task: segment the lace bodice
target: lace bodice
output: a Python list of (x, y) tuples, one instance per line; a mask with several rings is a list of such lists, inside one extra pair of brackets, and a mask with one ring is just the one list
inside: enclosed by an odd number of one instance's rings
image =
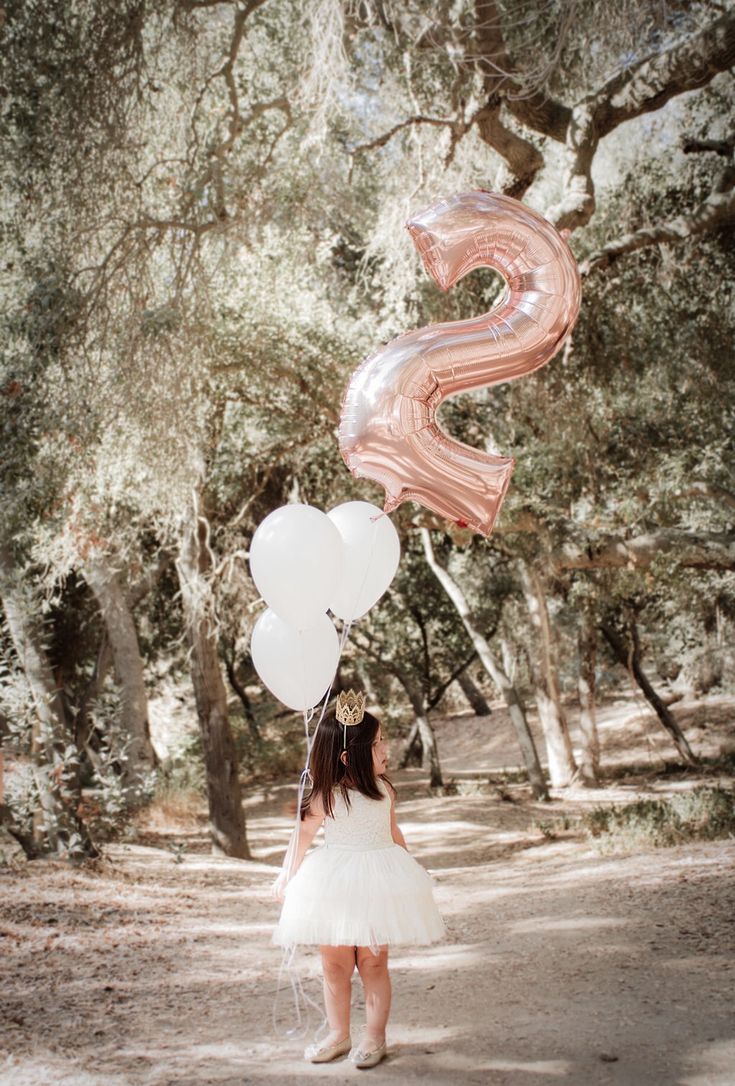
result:
[(380, 801), (371, 799), (354, 789), (350, 791), (350, 806), (347, 807), (340, 790), (336, 789), (333, 801), (334, 816), (325, 818), (324, 829), (325, 846), (343, 848), (358, 851), (388, 847), (393, 845), (390, 820), (390, 801), (388, 787), (378, 778), (378, 786), (384, 797)]

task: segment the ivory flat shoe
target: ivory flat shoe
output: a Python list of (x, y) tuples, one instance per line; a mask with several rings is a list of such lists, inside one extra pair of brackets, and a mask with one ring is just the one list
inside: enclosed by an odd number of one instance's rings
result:
[(324, 1063), (329, 1062), (349, 1052), (351, 1048), (351, 1038), (349, 1037), (331, 1046), (323, 1046), (316, 1043), (310, 1045), (305, 1049), (304, 1058), (311, 1063)]
[(374, 1049), (367, 1051), (361, 1048), (357, 1048), (351, 1053), (350, 1058), (351, 1062), (358, 1068), (365, 1069), (370, 1068), (378, 1064), (387, 1055), (387, 1045), (385, 1041), (381, 1045)]

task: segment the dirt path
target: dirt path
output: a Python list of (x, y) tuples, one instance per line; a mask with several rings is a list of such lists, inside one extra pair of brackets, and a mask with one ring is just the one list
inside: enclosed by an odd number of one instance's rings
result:
[[(720, 842), (629, 856), (603, 857), (581, 839), (545, 840), (532, 823), (541, 811), (482, 796), (427, 797), (421, 785), (406, 781), (400, 819), (414, 851), (436, 874), (438, 899), (451, 932), (446, 944), (393, 955), (394, 998), (390, 1060), (369, 1073), (371, 1082), (484, 1083), (529, 1086), (561, 1080), (572, 1086), (674, 1084), (718, 1086), (735, 1083), (735, 930), (735, 843)], [(301, 1061), (302, 1041), (273, 1033), (272, 1017), (281, 953), (267, 942), (277, 909), (267, 895), (274, 868), (264, 861), (279, 854), (290, 823), (281, 812), (286, 789), (250, 799), (250, 831), (253, 841), (268, 842), (260, 862), (244, 864), (192, 852), (177, 864), (170, 851), (119, 844), (96, 873), (73, 872), (61, 864), (38, 864), (2, 875), (2, 1005), (0, 1082), (20, 1086), (57, 1083), (61, 1086), (191, 1086), (322, 1081), (349, 1082), (363, 1074), (342, 1061), (319, 1069)], [(317, 959), (309, 952), (300, 959), (307, 992), (319, 1000)], [(286, 986), (279, 1002), (287, 1017), (291, 996)], [(569, 806), (556, 803), (542, 813), (556, 816)], [(355, 1021), (364, 1020), (356, 983)]]
[[(303, 1039), (286, 1035), (294, 1009), (287, 978), (283, 979), (273, 1024), (281, 953), (268, 942), (278, 911), (268, 892), (292, 825), (283, 810), (295, 791), (292, 783), (255, 792), (246, 800), (249, 836), (258, 860), (248, 863), (210, 857), (202, 825), (107, 848), (107, 859), (91, 870), (76, 871), (59, 862), (0, 865), (0, 1085), (5, 1086), (248, 1086), (311, 1081), (354, 1082), (366, 1073), (372, 1083), (476, 1083), (511, 1086), (735, 1086), (735, 841), (723, 841), (627, 855), (603, 856), (571, 825), (582, 807), (690, 788), (694, 781), (662, 772), (666, 750), (648, 719), (634, 720), (623, 703), (600, 714), (604, 760), (638, 760), (640, 771), (596, 790), (570, 790), (547, 805), (532, 803), (524, 786), (477, 786), (463, 779), (469, 772), (514, 766), (510, 727), (499, 712), (484, 721), (450, 719), (437, 724), (448, 776), (455, 775), (459, 794), (431, 795), (418, 769), (392, 775), (399, 788), (399, 818), (413, 853), (433, 872), (450, 935), (444, 944), (394, 954), (389, 1060), (367, 1073), (342, 1061), (317, 1068), (302, 1062)], [(732, 699), (711, 701), (677, 708), (690, 740), (700, 747), (733, 743)], [(297, 966), (307, 994), (320, 1004), (318, 957), (302, 951)], [(353, 1002), (356, 1040), (365, 1014), (356, 980)], [(312, 1012), (307, 1041), (321, 1017)]]

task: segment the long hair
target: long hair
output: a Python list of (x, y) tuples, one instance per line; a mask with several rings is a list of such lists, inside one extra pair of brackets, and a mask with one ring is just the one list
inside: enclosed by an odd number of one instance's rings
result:
[[(371, 799), (381, 800), (383, 795), (378, 786), (373, 766), (373, 743), (378, 733), (380, 722), (371, 714), (366, 711), (360, 724), (344, 727), (336, 718), (335, 713), (331, 710), (318, 725), (311, 753), (310, 766), (313, 787), (302, 803), (301, 819), (309, 812), (311, 799), (319, 797), (328, 816), (333, 816), (333, 793), (338, 786), (346, 804), (350, 805), (349, 788), (355, 789)], [(347, 765), (340, 759), (344, 749), (347, 753)], [(344, 747), (345, 729), (347, 745)]]

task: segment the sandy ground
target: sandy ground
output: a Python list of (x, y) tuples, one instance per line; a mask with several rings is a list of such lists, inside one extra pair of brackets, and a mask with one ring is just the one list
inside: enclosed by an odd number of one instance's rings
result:
[[(474, 785), (465, 777), (511, 761), (503, 715), (436, 722), (447, 771), (459, 781), (460, 794), (431, 795), (419, 770), (393, 774), (399, 789), (399, 819), (414, 855), (431, 870), (449, 933), (446, 943), (392, 954), (394, 994), (387, 1061), (361, 1073), (343, 1060), (317, 1067), (304, 1063), (301, 1052), (322, 1018), (312, 1009), (302, 1038), (288, 1031), (297, 1024), (288, 973), (279, 978), (281, 951), (268, 943), (278, 908), (268, 893), (291, 827), (283, 806), (293, 794), (292, 781), (250, 793), (246, 802), (253, 863), (211, 857), (199, 827), (107, 847), (104, 861), (79, 871), (57, 862), (0, 866), (0, 1083), (27, 1086), (50, 1083), (66, 1086), (185, 1086), (354, 1081), (367, 1074), (372, 1082), (479, 1083), (516, 1086), (623, 1084), (627, 1086), (733, 1086), (735, 1078), (735, 841), (719, 841), (630, 854), (603, 855), (572, 823), (581, 807), (689, 787), (702, 779), (660, 774), (662, 757), (672, 757), (644, 719), (633, 721), (634, 705), (622, 703), (601, 716), (606, 762), (634, 752), (641, 771), (594, 790), (572, 789), (545, 805), (532, 802), (523, 786)], [(676, 708), (699, 752), (732, 742), (732, 703), (712, 699)], [(295, 968), (311, 1001), (320, 1002), (318, 958), (312, 951), (301, 951)], [(355, 977), (353, 1006), (356, 1040), (365, 1014)], [(557, 832), (549, 841), (538, 823)]]

